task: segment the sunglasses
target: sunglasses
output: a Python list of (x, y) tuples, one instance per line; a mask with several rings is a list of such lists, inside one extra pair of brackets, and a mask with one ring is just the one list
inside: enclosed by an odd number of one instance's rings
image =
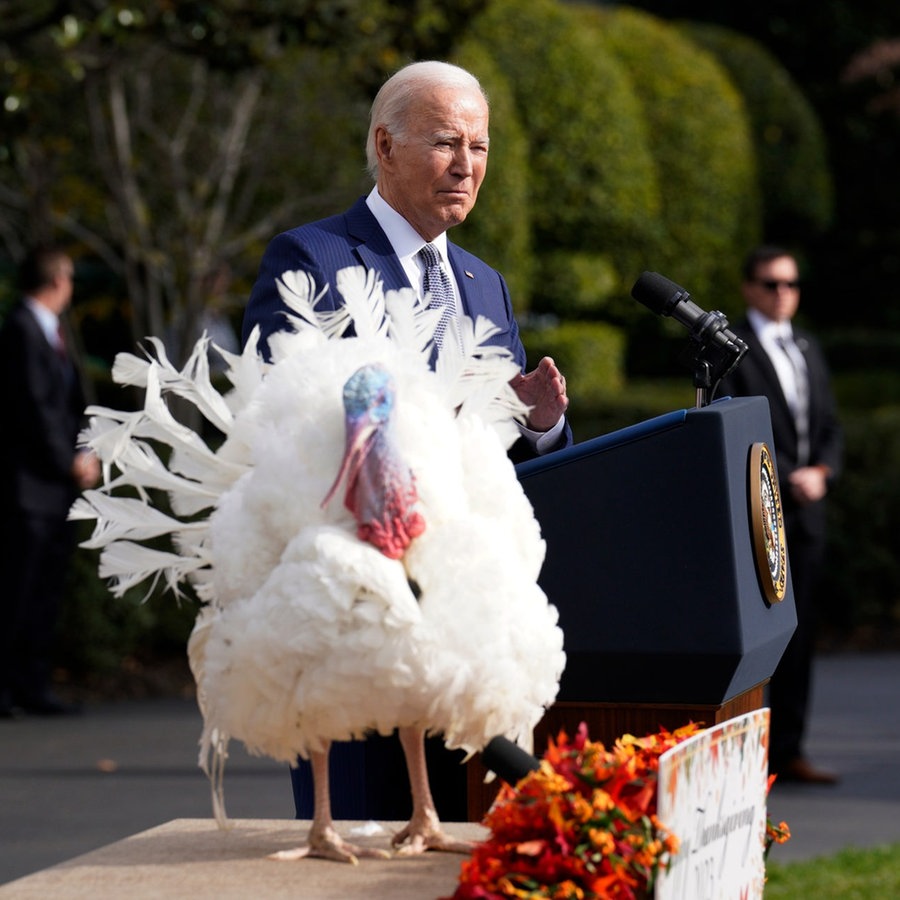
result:
[(787, 281), (789, 280), (760, 279), (756, 279), (757, 283), (767, 290), (772, 292), (777, 291), (779, 287), (785, 287), (792, 290), (798, 289), (800, 285), (799, 281), (795, 280)]

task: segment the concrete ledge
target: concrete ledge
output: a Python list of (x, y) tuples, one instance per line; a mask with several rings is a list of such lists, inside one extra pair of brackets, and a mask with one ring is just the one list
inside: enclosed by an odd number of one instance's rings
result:
[[(267, 900), (302, 897), (306, 900), (348, 900), (355, 897), (400, 900), (432, 900), (451, 895), (456, 887), (463, 855), (431, 852), (418, 857), (398, 857), (387, 860), (361, 859), (359, 867), (322, 860), (274, 861), (266, 858), (269, 853), (298, 846), (306, 837), (309, 821), (234, 819), (230, 831), (219, 831), (213, 819), (177, 819), (63, 863), (0, 886), (0, 897), (5, 900), (56, 897), (68, 900), (107, 898), (138, 900), (164, 897), (194, 900), (263, 897)], [(349, 832), (362, 823), (341, 821), (335, 824), (341, 835), (361, 845), (389, 849), (391, 835), (406, 823), (383, 823), (383, 834), (357, 838)], [(445, 830), (458, 839), (480, 840), (488, 836), (485, 828), (475, 823), (445, 823)]]

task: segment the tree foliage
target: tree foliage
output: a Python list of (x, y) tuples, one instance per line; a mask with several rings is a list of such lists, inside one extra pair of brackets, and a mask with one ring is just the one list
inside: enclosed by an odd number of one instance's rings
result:
[(67, 235), (101, 259), (122, 281), (135, 340), (178, 330), (174, 343), (183, 348), (195, 339), (209, 273), (222, 263), (258, 255), (262, 241), (299, 220), (333, 210), (363, 188), (362, 130), (371, 90), (407, 55), (445, 50), (462, 17), (480, 8), (482, 0), (468, 0), (449, 9), (427, 1), (410, 8), (379, 1), (162, 3), (139, 0), (111, 4), (74, 0), (67, 2), (7, 3), (0, 33), (4, 139), (0, 147), (0, 206), (5, 214), (0, 237), (14, 260), (29, 242)]

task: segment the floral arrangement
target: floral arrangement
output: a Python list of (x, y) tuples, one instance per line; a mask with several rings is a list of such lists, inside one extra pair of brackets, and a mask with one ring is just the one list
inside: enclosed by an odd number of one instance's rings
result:
[(702, 729), (694, 723), (672, 732), (664, 730), (640, 739), (629, 734), (618, 739), (612, 749), (589, 739), (583, 722), (573, 741), (563, 732), (550, 743), (539, 769), (526, 775), (515, 788), (505, 784), (484, 820), (492, 835), (474, 849), (472, 857), (463, 863), (459, 883), (452, 900), (602, 900), (607, 897), (628, 900), (649, 896), (656, 878), (680, 844), (656, 817), (658, 762), (660, 755)]
[[(653, 884), (679, 848), (679, 841), (656, 816), (659, 756), (703, 729), (693, 723), (671, 732), (666, 730), (643, 738), (625, 735), (609, 750), (600, 742), (590, 742), (584, 722), (571, 742), (564, 731), (550, 743), (539, 768), (525, 776), (514, 788), (504, 784), (484, 820), (492, 835), (476, 846), (470, 859), (463, 862), (458, 887), (451, 900), (636, 900), (652, 896)], [(783, 844), (791, 837), (787, 823), (766, 821), (765, 856), (774, 843)], [(774, 774), (768, 781), (769, 790), (775, 779)]]

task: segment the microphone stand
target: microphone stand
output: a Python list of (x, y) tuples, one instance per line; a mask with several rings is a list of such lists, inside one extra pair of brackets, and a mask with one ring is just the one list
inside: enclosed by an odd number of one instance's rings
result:
[(692, 333), (688, 348), (694, 348), (692, 356), (693, 384), (696, 390), (696, 408), (703, 408), (711, 402), (712, 391), (719, 381), (736, 368), (748, 350), (746, 343), (737, 336), (725, 343), (715, 341), (713, 337), (728, 324), (722, 313), (710, 313), (710, 318), (715, 316), (713, 329)]
[(710, 397), (712, 386), (712, 379), (709, 361), (699, 358), (695, 360), (695, 366), (693, 376), (693, 385), (696, 390), (696, 408), (700, 409), (708, 405), (710, 401)]

